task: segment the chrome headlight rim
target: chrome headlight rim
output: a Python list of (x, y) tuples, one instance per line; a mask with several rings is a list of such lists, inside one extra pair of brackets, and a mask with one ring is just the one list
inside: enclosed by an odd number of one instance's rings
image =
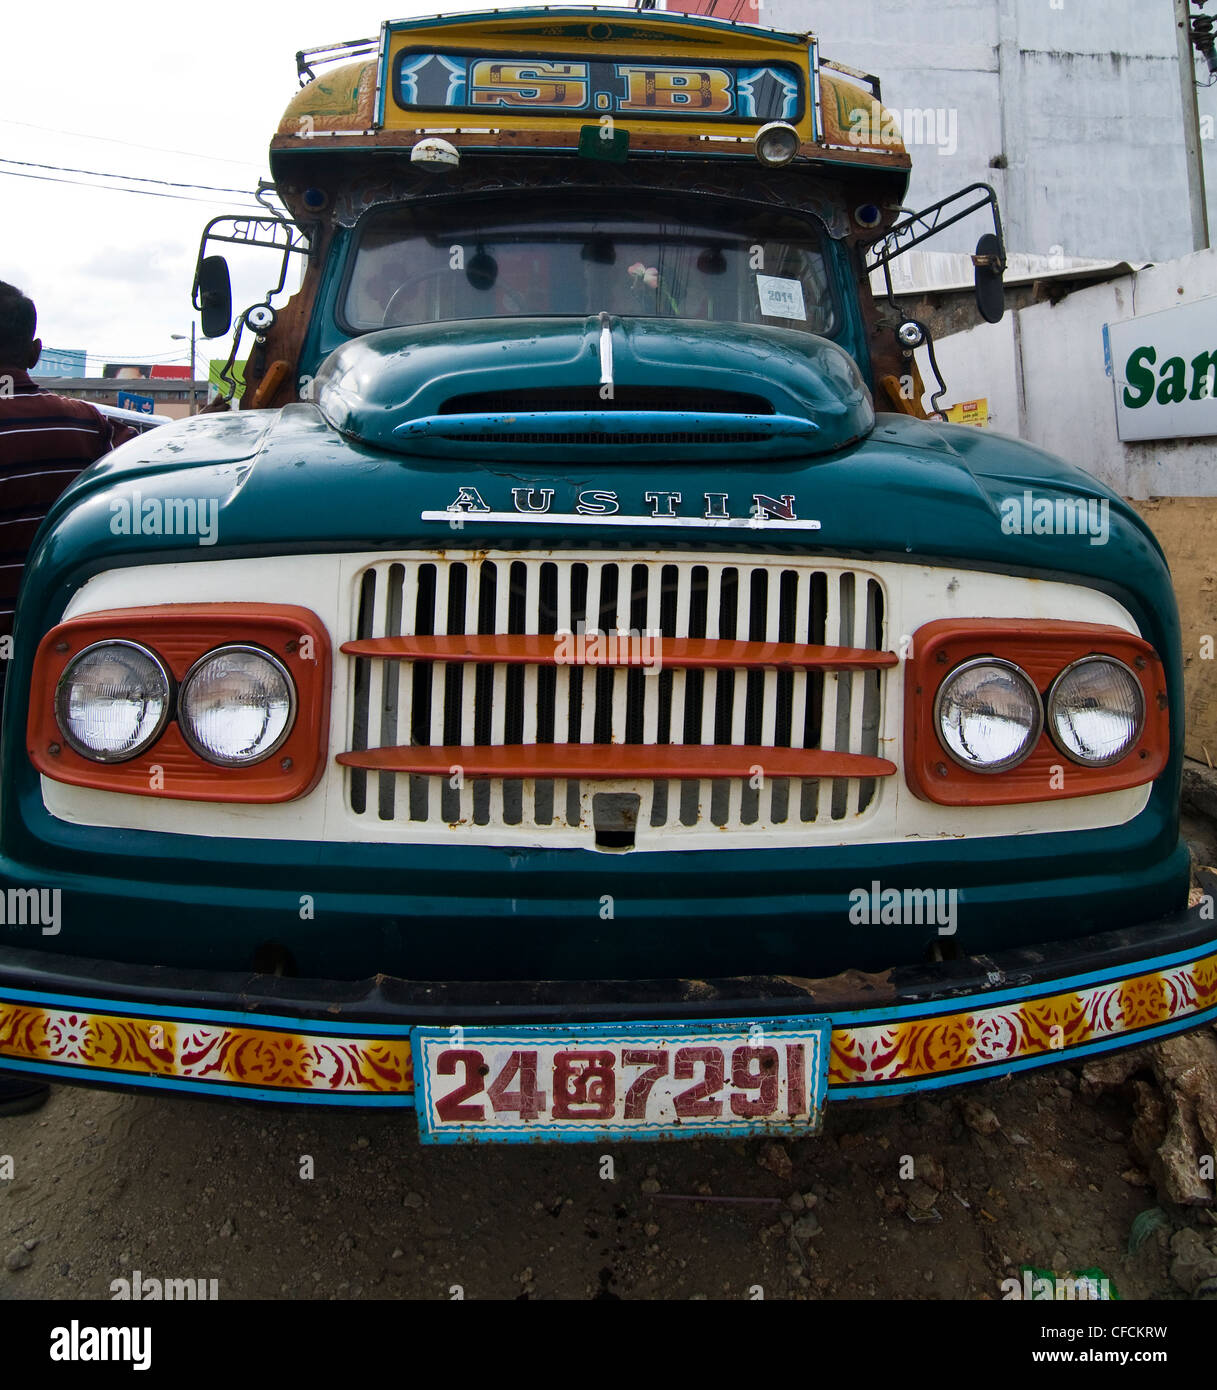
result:
[[(1019, 766), (1029, 758), (1039, 743), (1045, 728), (1045, 703), (1033, 679), (1026, 670), (1008, 659), (990, 656), (968, 658), (954, 667), (942, 678), (935, 696), (933, 710), (934, 729), (940, 745), (948, 756), (961, 768), (985, 776), (1008, 772)], [(1017, 754), (995, 763), (978, 764), (961, 757), (949, 745), (943, 735), (942, 710), (948, 685), (962, 674), (977, 667), (998, 667), (1011, 671), (1025, 683), (1033, 697), (1033, 720), (1026, 742)]]
[[(754, 154), (760, 164), (766, 169), (784, 168), (791, 164), (798, 156), (802, 143), (798, 130), (792, 123), (782, 120), (773, 120), (762, 125), (753, 135)], [(771, 149), (774, 141), (785, 136), (793, 137), (793, 147), (789, 147), (789, 152), (775, 155), (767, 155), (762, 152), (763, 148)]]
[[(128, 639), (106, 638), (88, 644), (68, 660), (57, 682), (54, 697), (54, 709), (56, 724), (65, 742), (79, 756), (98, 764), (115, 765), (134, 760), (144, 754), (158, 741), (174, 714), (176, 690), (175, 682), (168, 666), (152, 648)], [(84, 658), (95, 651), (116, 647), (132, 650), (149, 660), (157, 668), (165, 686), (165, 697), (162, 712), (154, 728), (133, 750), (115, 754), (102, 753), (80, 742), (71, 731), (64, 714), (64, 699), (73, 672)]]
[[(1144, 735), (1147, 714), (1145, 694), (1140, 678), (1130, 666), (1116, 657), (1102, 653), (1090, 653), (1072, 662), (1057, 674), (1049, 688), (1045, 702), (1047, 733), (1055, 748), (1065, 757), (1077, 765), (1086, 768), (1103, 768), (1113, 766), (1130, 756)], [(1085, 759), (1065, 746), (1057, 734), (1052, 708), (1060, 685), (1067, 676), (1078, 668), (1090, 664), (1105, 664), (1121, 669), (1130, 677), (1136, 696), (1137, 710), (1136, 733), (1124, 750), (1101, 759)]]
[[(181, 681), (176, 702), (178, 727), (183, 739), (192, 752), (206, 762), (219, 767), (240, 768), (256, 766), (272, 756), (282, 747), (294, 730), (299, 704), (296, 686), (287, 667), (273, 652), (255, 643), (224, 643), (201, 655), (191, 666)], [(265, 660), (281, 674), (289, 699), (288, 715), (282, 730), (275, 740), (256, 756), (249, 758), (222, 757), (202, 747), (193, 735), (187, 722), (183, 717), (184, 700), (190, 684), (201, 668), (219, 656), (231, 653), (253, 654)]]

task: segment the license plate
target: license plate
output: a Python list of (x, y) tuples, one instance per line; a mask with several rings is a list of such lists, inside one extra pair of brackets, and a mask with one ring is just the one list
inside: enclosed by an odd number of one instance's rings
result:
[(581, 1026), (568, 1029), (543, 1026), (418, 1028), (412, 1034), (419, 1135), (423, 1142), (640, 1139), (726, 1133), (734, 1135), (813, 1132), (820, 1126), (825, 1095), (830, 1021), (817, 1018)]

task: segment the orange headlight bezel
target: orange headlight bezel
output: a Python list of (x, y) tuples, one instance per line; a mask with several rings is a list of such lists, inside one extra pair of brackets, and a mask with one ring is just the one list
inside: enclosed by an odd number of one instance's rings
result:
[[(921, 799), (948, 806), (978, 806), (1048, 801), (1127, 789), (1148, 783), (1161, 774), (1169, 758), (1169, 717), (1165, 668), (1151, 644), (1131, 633), (1113, 626), (1044, 619), (947, 619), (930, 622), (914, 632), (905, 677), (904, 766), (907, 785)], [(1124, 663), (1139, 680), (1144, 697), (1145, 721), (1141, 736), (1121, 761), (1097, 769), (1076, 763), (1054, 745), (1046, 724), (1031, 754), (1014, 768), (986, 774), (965, 768), (949, 756), (939, 738), (934, 715), (935, 698), (942, 681), (963, 662), (988, 656), (1015, 663), (1032, 679), (1046, 708), (1046, 694), (1056, 676), (1073, 662), (1090, 655), (1110, 656)]]
[[(73, 785), (131, 794), (211, 802), (277, 803), (301, 797), (317, 784), (327, 762), (332, 648), (322, 620), (303, 606), (244, 603), (153, 605), (93, 612), (60, 623), (43, 637), (34, 659), (27, 730), (27, 750), (34, 767), (48, 778)], [(206, 760), (189, 748), (173, 713), (158, 739), (140, 755), (123, 762), (97, 763), (80, 755), (66, 743), (55, 716), (55, 694), (60, 678), (71, 659), (87, 647), (106, 640), (135, 642), (157, 654), (177, 688), (194, 662), (217, 647), (247, 643), (267, 650), (286, 667), (296, 687), (297, 705), (293, 727), (283, 744), (264, 761), (237, 767), (220, 766)]]

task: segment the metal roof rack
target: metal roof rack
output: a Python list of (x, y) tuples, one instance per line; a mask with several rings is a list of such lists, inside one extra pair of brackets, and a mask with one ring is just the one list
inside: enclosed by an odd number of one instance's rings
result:
[(377, 53), (378, 40), (374, 38), (363, 39), (318, 46), (298, 51), (296, 55), (297, 70), (301, 87), (317, 77), (312, 63), (322, 64)]

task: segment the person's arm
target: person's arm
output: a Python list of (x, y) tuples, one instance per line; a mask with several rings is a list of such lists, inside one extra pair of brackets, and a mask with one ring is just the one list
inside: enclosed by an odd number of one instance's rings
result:
[(79, 414), (83, 413), (82, 406), (98, 427), (96, 438), (92, 445), (92, 458), (88, 461), (94, 461), (121, 445), (136, 437), (140, 431), (129, 425), (98, 410), (88, 402), (74, 402), (74, 409)]
[(138, 436), (139, 432), (132, 426), (118, 420), (107, 417), (102, 417), (108, 429), (109, 443), (100, 448), (98, 456), (110, 451)]

